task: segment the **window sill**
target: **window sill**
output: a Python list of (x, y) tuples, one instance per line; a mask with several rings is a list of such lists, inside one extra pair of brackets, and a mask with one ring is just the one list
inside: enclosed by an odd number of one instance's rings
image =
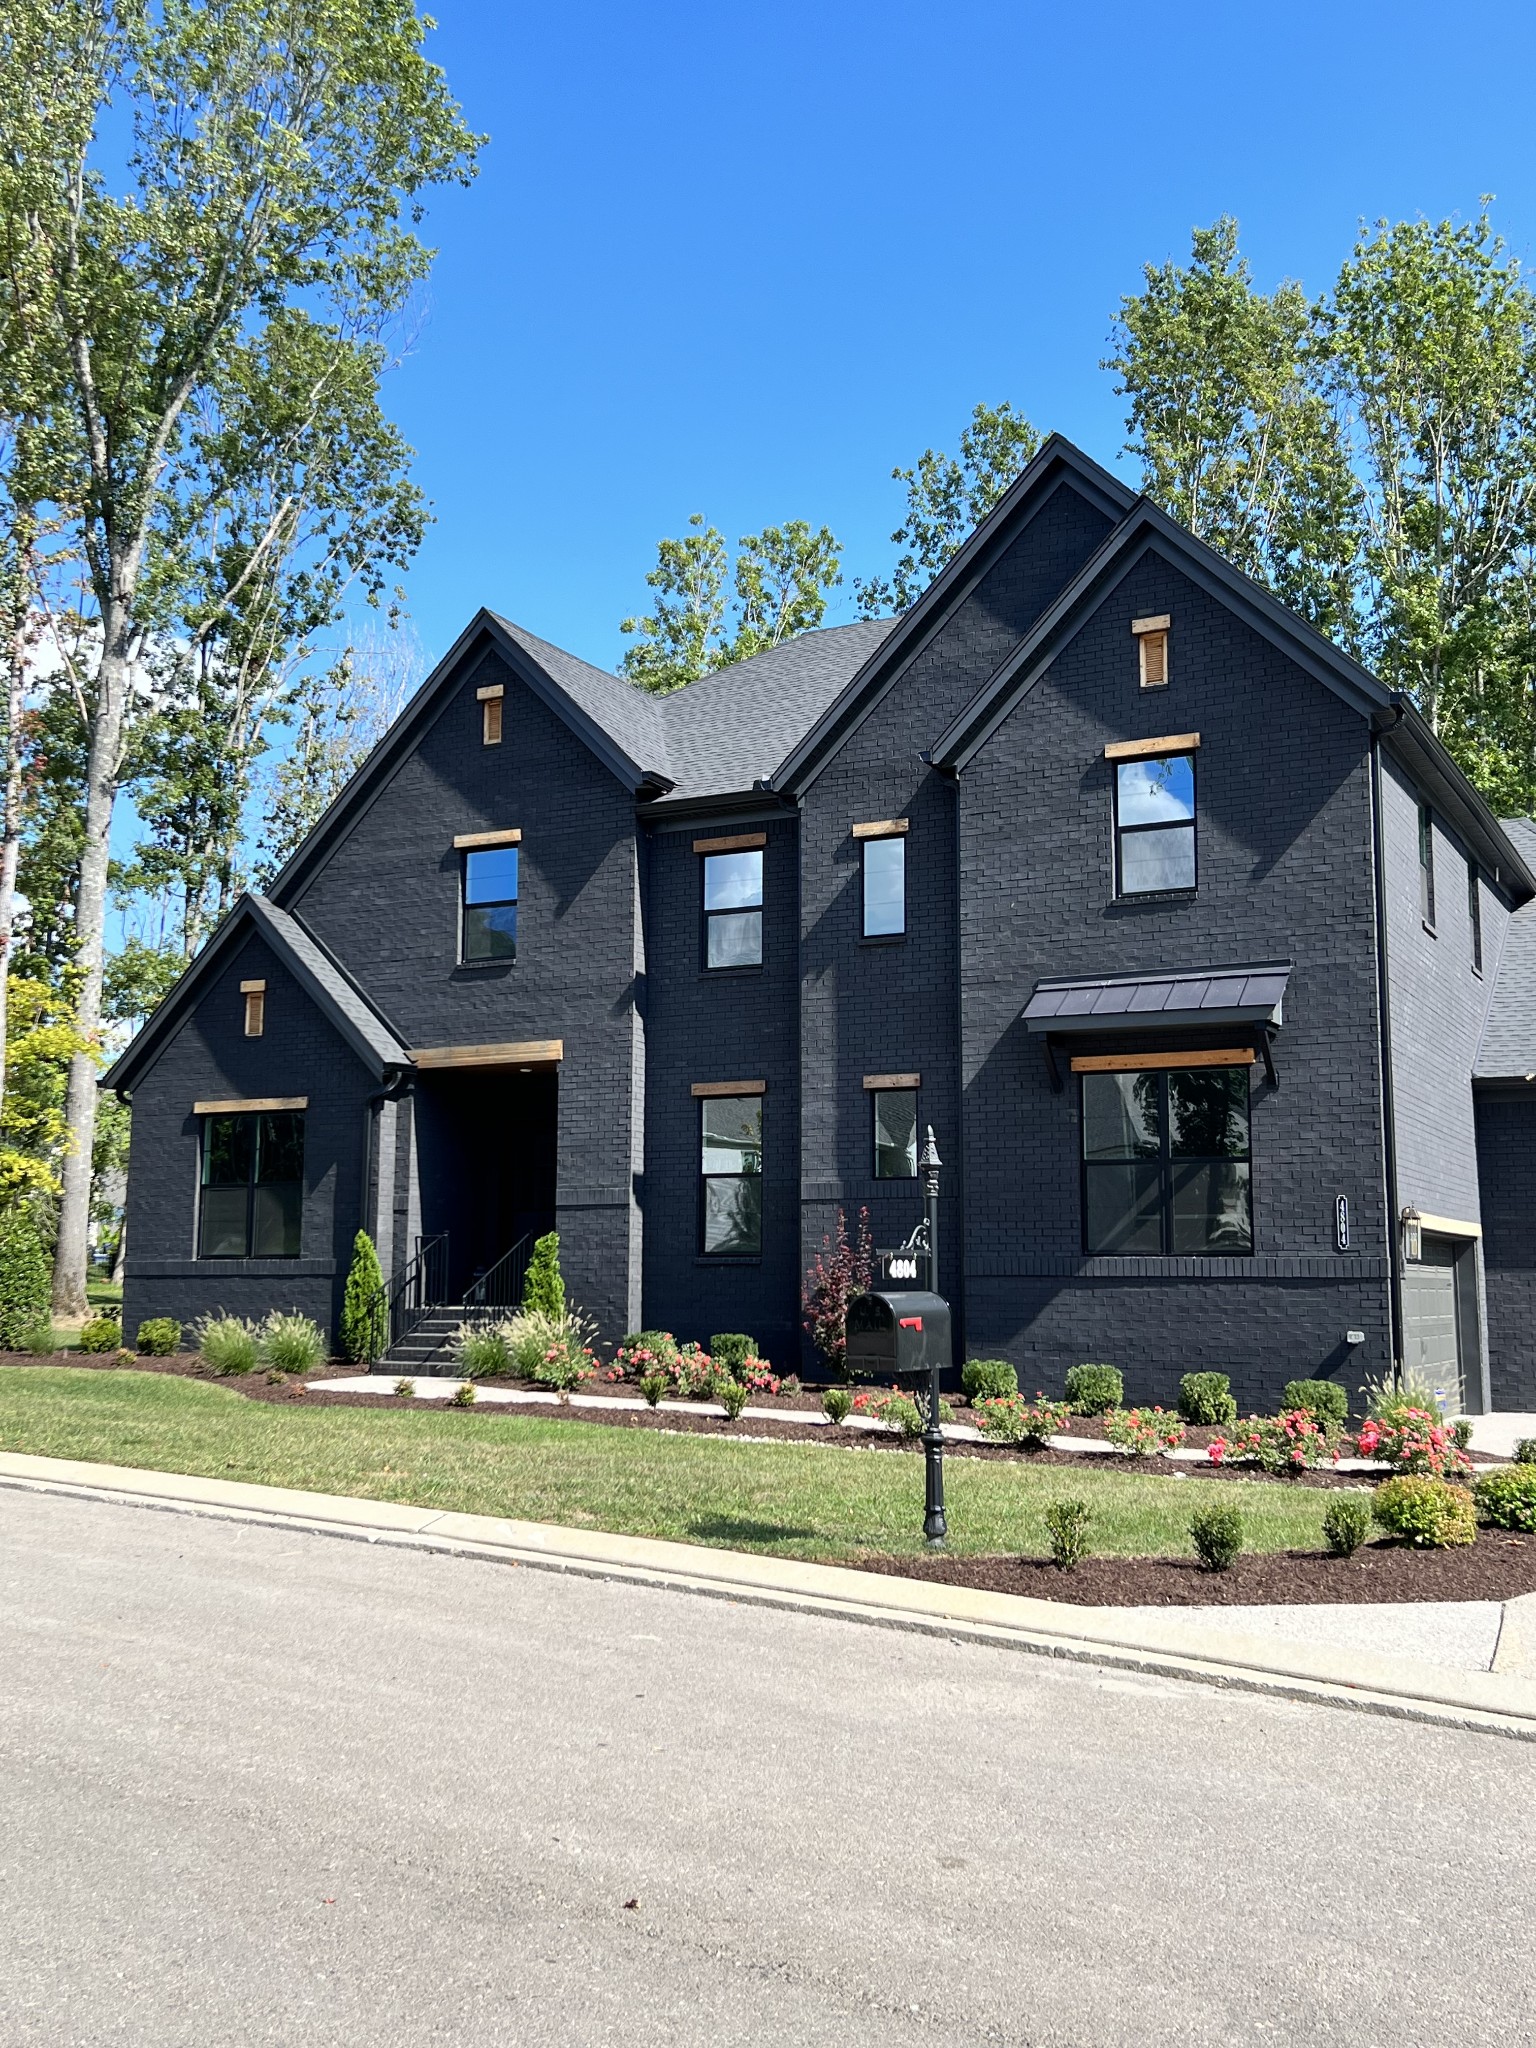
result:
[(1427, 920), (1421, 918), (1421, 923), (1423, 931), (1429, 936), (1436, 939), (1438, 935), (1435, 925)]
[(906, 941), (908, 934), (904, 931), (898, 933), (861, 935), (859, 942), (861, 946), (878, 947), (902, 944)]
[(724, 979), (743, 978), (762, 974), (765, 970), (765, 962), (726, 967), (705, 968), (698, 971), (699, 981), (711, 981)]
[(1198, 895), (1198, 885), (1167, 890), (1123, 893), (1115, 895), (1110, 906), (1116, 908), (1132, 907), (1144, 904), (1159, 904), (1194, 900)]
[(727, 1268), (760, 1267), (763, 1263), (761, 1254), (753, 1256), (699, 1254), (695, 1256), (694, 1262), (697, 1267), (708, 1268)]
[(497, 971), (510, 971), (517, 963), (515, 956), (481, 960), (462, 960), (456, 964), (453, 971), (455, 975), (477, 976)]

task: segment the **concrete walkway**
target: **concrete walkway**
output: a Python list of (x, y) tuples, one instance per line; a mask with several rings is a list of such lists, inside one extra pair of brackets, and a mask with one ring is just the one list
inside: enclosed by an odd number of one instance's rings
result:
[(1, 1485), (440, 1551), (841, 1617), (850, 1621), (1008, 1647), (1015, 1650), (1474, 1729), (1536, 1741), (1536, 1595), (1506, 1603), (1490, 1668), (1459, 1669), (1381, 1646), (1369, 1633), (1385, 1619), (1381, 1607), (1351, 1609), (1359, 1625), (1350, 1641), (1333, 1640), (1313, 1621), (1311, 1641), (1282, 1636), (1266, 1621), (1258, 1629), (1233, 1625), (1229, 1609), (1095, 1609), (727, 1550), (279, 1488), (5, 1453), (0, 1454)]
[(1517, 1443), (1524, 1438), (1536, 1438), (1536, 1413), (1507, 1411), (1472, 1417), (1472, 1448), (1491, 1456), (1512, 1457)]

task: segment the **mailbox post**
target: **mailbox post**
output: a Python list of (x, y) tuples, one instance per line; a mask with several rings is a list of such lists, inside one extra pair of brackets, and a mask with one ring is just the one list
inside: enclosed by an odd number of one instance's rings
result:
[[(926, 1428), (924, 1434), (925, 1460), (925, 1506), (924, 1535), (930, 1546), (939, 1547), (947, 1537), (943, 1469), (943, 1439), (940, 1421), (940, 1360), (936, 1349), (932, 1352)], [(936, 1297), (939, 1292), (938, 1241), (939, 1157), (932, 1127), (928, 1126), (920, 1160), (927, 1224), (929, 1288)]]

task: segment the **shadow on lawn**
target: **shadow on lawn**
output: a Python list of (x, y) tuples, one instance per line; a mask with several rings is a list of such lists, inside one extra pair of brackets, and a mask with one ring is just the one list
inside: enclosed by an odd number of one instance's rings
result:
[(696, 1518), (688, 1526), (689, 1536), (707, 1543), (728, 1546), (743, 1544), (765, 1544), (812, 1538), (821, 1533), (815, 1529), (727, 1515), (709, 1515)]

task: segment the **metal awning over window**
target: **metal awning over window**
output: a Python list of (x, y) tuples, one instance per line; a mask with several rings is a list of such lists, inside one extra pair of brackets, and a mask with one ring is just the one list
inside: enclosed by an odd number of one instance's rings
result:
[(1107, 1031), (1191, 1029), (1225, 1025), (1279, 1028), (1291, 965), (1288, 961), (1253, 965), (1082, 980), (1039, 981), (1021, 1015), (1031, 1033), (1071, 1034)]

